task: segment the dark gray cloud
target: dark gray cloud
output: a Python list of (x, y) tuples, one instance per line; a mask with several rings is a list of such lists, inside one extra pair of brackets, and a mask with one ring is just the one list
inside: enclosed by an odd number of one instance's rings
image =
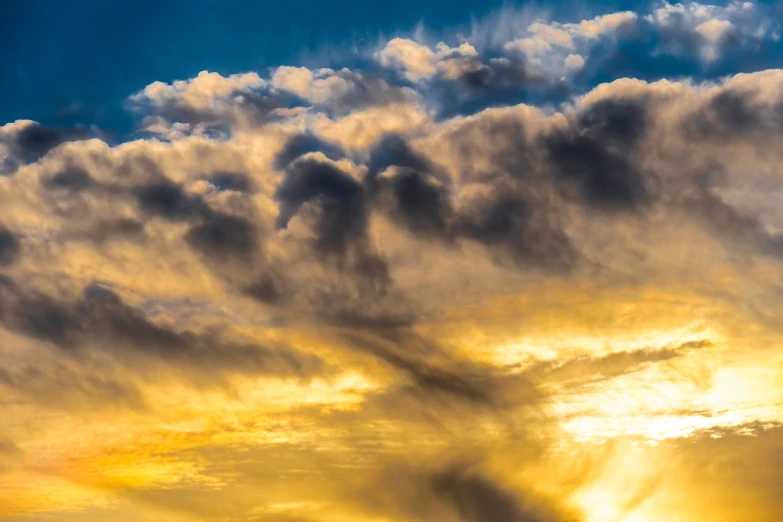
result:
[(74, 300), (57, 299), (42, 293), (28, 290), (13, 282), (6, 281), (0, 303), (0, 322), (8, 328), (49, 343), (75, 356), (94, 350), (115, 357), (121, 361), (130, 361), (133, 356), (148, 357), (180, 367), (206, 371), (249, 373), (267, 373), (289, 375), (309, 374), (323, 368), (317, 358), (282, 347), (268, 347), (250, 343), (239, 343), (221, 339), (217, 334), (175, 330), (154, 323), (137, 310), (123, 302), (117, 294), (97, 284), (86, 287), (81, 298)]
[(484, 476), (465, 467), (457, 465), (442, 470), (432, 476), (431, 485), (434, 495), (453, 508), (457, 512), (459, 522), (562, 522), (575, 519), (565, 516), (536, 498), (529, 498), (505, 489)]
[(21, 248), (20, 242), (14, 234), (4, 226), (0, 225), (0, 266), (8, 266), (14, 263), (18, 259)]
[[(641, 171), (636, 158), (637, 149), (643, 142), (649, 127), (649, 99), (614, 99), (610, 98), (588, 105), (569, 117), (567, 128), (558, 127), (545, 131), (531, 141), (526, 134), (526, 122), (521, 118), (510, 115), (494, 118), (481, 118), (461, 126), (445, 136), (464, 164), (485, 163), (488, 157), (491, 166), (486, 172), (469, 173), (484, 183), (512, 178), (500, 191), (504, 193), (496, 205), (488, 204), (486, 214), (475, 223), (463, 223), (464, 231), (479, 238), (482, 228), (497, 239), (499, 227), (509, 231), (511, 223), (520, 223), (531, 217), (540, 218), (542, 234), (549, 214), (561, 212), (552, 205), (552, 197), (545, 194), (552, 190), (569, 199), (585, 203), (592, 208), (604, 210), (638, 210), (651, 199), (649, 173)], [(558, 234), (558, 226), (547, 226), (558, 238), (552, 240), (565, 245), (565, 236)], [(477, 139), (482, 143), (490, 143), (491, 147), (476, 147)], [(502, 216), (510, 217), (510, 211), (515, 216), (501, 224)]]
[(135, 192), (136, 198), (141, 209), (148, 214), (170, 220), (191, 220), (210, 213), (209, 208), (200, 196), (186, 193), (182, 186), (166, 180), (156, 183), (138, 187)]
[(463, 224), (466, 234), (488, 244), (501, 244), (512, 243), (519, 239), (519, 247), (523, 246), (521, 239), (525, 226), (525, 222), (531, 217), (531, 209), (529, 204), (521, 199), (511, 197), (495, 200), (483, 210), (475, 221), (468, 221)]
[(90, 175), (83, 169), (75, 167), (71, 167), (57, 173), (45, 180), (44, 185), (50, 189), (59, 189), (77, 192), (87, 189), (93, 185), (94, 181)]
[(764, 105), (752, 102), (751, 96), (756, 93), (748, 92), (740, 92), (726, 88), (713, 97), (689, 117), (684, 130), (687, 137), (695, 140), (716, 139), (724, 141), (756, 137), (761, 138), (773, 135), (780, 135), (783, 131), (783, 93), (781, 93), (778, 102), (772, 106)]
[(421, 237), (433, 236), (437, 238), (448, 239), (451, 234), (450, 230), (453, 213), (447, 191), (428, 176), (420, 172), (408, 169), (404, 169), (388, 181), (388, 189), (393, 197), (393, 202), (392, 214), (398, 222), (404, 225), (408, 230)]
[[(261, 244), (261, 231), (249, 216), (233, 215), (213, 209), (202, 195), (187, 192), (182, 184), (174, 183), (159, 173), (154, 166), (146, 166), (154, 179), (148, 183), (127, 187), (106, 183), (96, 183), (84, 169), (71, 167), (48, 178), (43, 183), (48, 189), (66, 191), (71, 194), (94, 189), (94, 193), (108, 198), (124, 198), (131, 194), (143, 215), (167, 220), (193, 223), (184, 237), (188, 245), (195, 250), (214, 260), (229, 258), (251, 260)], [(133, 218), (110, 218), (101, 220), (87, 215), (96, 222), (81, 230), (78, 236), (102, 243), (109, 239), (126, 238), (141, 238), (145, 225)], [(207, 180), (220, 190), (237, 192), (239, 197), (254, 190), (252, 182), (246, 174), (219, 171), (207, 176)], [(57, 208), (71, 208), (62, 206), (72, 202), (61, 199)], [(232, 210), (243, 211), (242, 204), (233, 206)], [(84, 211), (84, 204), (79, 204), (75, 208), (80, 211)]]
[(377, 321), (362, 321), (360, 326), (350, 327), (340, 334), (349, 347), (377, 358), (401, 372), (409, 378), (412, 391), (426, 396), (441, 395), (478, 405), (491, 406), (498, 406), (496, 394), (498, 390), (493, 389), (492, 384), (493, 373), (488, 367), (468, 361), (456, 360), (446, 351), (430, 340), (416, 333), (409, 327), (388, 326)]
[(412, 100), (412, 91), (406, 91), (402, 86), (391, 84), (384, 78), (371, 72), (367, 73), (354, 72), (347, 69), (342, 69), (333, 74), (347, 83), (347, 88), (338, 96), (331, 98), (326, 104), (320, 105), (316, 104), (316, 108), (333, 116), (343, 115), (370, 107), (376, 107)]
[(284, 170), (296, 159), (305, 154), (315, 152), (320, 152), (330, 159), (335, 160), (339, 160), (345, 156), (344, 152), (338, 146), (323, 140), (310, 132), (306, 132), (293, 135), (275, 156), (275, 167), (280, 170)]
[(56, 129), (42, 125), (36, 122), (23, 125), (19, 130), (0, 136), (0, 144), (4, 144), (9, 148), (10, 154), (5, 161), (5, 172), (14, 172), (19, 166), (37, 162), (45, 156), (52, 149), (66, 142), (88, 139), (95, 136), (95, 132), (83, 127), (61, 128)]
[(280, 302), (286, 294), (285, 286), (285, 282), (283, 278), (275, 274), (263, 274), (256, 280), (247, 285), (244, 289), (245, 294), (263, 303), (272, 304)]
[(203, 222), (191, 228), (185, 236), (187, 243), (193, 248), (219, 261), (227, 256), (250, 259), (260, 246), (260, 232), (254, 224), (244, 218), (218, 213), (211, 213)]
[(637, 165), (634, 156), (634, 148), (644, 136), (647, 126), (647, 114), (644, 100), (626, 100), (604, 99), (582, 111), (568, 129), (557, 129), (542, 137), (540, 143), (550, 167), (558, 179), (576, 184), (582, 197), (586, 203), (596, 208), (633, 210), (646, 203), (649, 197), (644, 174)]
[(129, 218), (118, 218), (120, 219), (99, 220), (86, 231), (76, 234), (77, 237), (83, 237), (99, 244), (102, 244), (108, 241), (118, 239), (140, 239), (144, 237), (145, 228), (143, 224), (135, 219)]
[(368, 163), (368, 167), (375, 176), (390, 166), (405, 167), (416, 171), (433, 172), (435, 168), (427, 158), (413, 151), (404, 137), (398, 134), (393, 133), (385, 135), (375, 144), (370, 152)]
[(634, 209), (647, 200), (647, 192), (641, 174), (627, 157), (613, 153), (599, 141), (590, 137), (566, 131), (553, 133), (545, 138), (542, 144), (547, 151), (555, 174), (561, 179), (574, 182), (578, 185), (581, 195), (587, 203), (599, 208)]
[(253, 183), (247, 175), (242, 173), (228, 172), (217, 172), (210, 175), (206, 180), (220, 191), (234, 191), (244, 193), (249, 193), (254, 191)]
[(18, 155), (24, 164), (34, 162), (41, 158), (51, 149), (68, 140), (67, 134), (57, 130), (35, 123), (22, 128), (15, 136), (14, 144), (17, 149)]
[[(532, 199), (528, 200), (519, 193), (525, 193), (524, 185), (498, 187), (489, 198), (474, 203), (469, 209), (458, 212), (453, 208), (449, 177), (424, 157), (414, 152), (401, 136), (391, 135), (384, 138), (374, 147), (369, 160), (370, 175), (368, 182), (373, 192), (378, 193), (380, 203), (394, 220), (421, 238), (433, 237), (449, 242), (459, 238), (471, 240), (500, 251), (519, 265), (536, 266), (560, 271), (569, 269), (578, 257), (567, 237), (549, 215), (554, 211)], [(521, 124), (515, 126), (510, 120), (499, 120), (497, 128), (490, 127), (491, 131), (500, 134), (508, 147), (494, 156), (498, 172), (523, 180), (532, 174), (533, 161), (530, 155), (529, 146), (523, 136)], [(471, 133), (464, 130), (449, 137), (458, 143), (460, 154), (472, 155)], [(379, 177), (372, 174), (391, 166), (400, 167), (394, 175)]]
[(584, 133), (595, 139), (620, 147), (632, 147), (640, 142), (644, 138), (649, 125), (649, 101), (642, 98), (629, 98), (623, 99), (610, 98), (600, 100), (591, 104), (580, 113), (577, 119), (577, 127)]
[(460, 223), (460, 230), (462, 234), (487, 246), (501, 249), (501, 253), (509, 254), (512, 261), (521, 266), (532, 266), (556, 272), (565, 272), (574, 267), (580, 256), (565, 233), (552, 220), (545, 208), (537, 208), (526, 200), (516, 197), (501, 196), (482, 207), (477, 215), (469, 219), (463, 219)]
[(766, 255), (778, 256), (783, 255), (783, 235), (767, 231), (757, 218), (743, 213), (727, 203), (712, 191), (708, 190), (699, 190), (694, 193), (683, 198), (683, 204), (687, 212), (696, 215), (717, 237), (722, 238), (734, 245), (745, 245)]
[(365, 503), (371, 510), (387, 515), (391, 514), (406, 520), (446, 520), (454, 522), (576, 522), (583, 519), (560, 505), (557, 499), (550, 499), (534, 492), (509, 487), (487, 473), (481, 464), (466, 456), (464, 460), (454, 462), (450, 460), (435, 466), (406, 467), (390, 466), (381, 473), (381, 477), (368, 488)]
[(318, 222), (317, 246), (324, 251), (344, 251), (347, 247), (348, 243), (365, 233), (367, 222), (367, 211), (363, 185), (331, 164), (310, 160), (302, 160), (291, 166), (286, 172), (284, 181), (278, 188), (275, 194), (281, 205), (281, 210), (277, 225), (284, 228), (304, 203), (314, 201), (319, 204), (322, 213)]
[[(45, 179), (42, 184), (50, 191), (50, 206), (70, 222), (62, 230), (64, 238), (91, 241), (101, 245), (109, 241), (128, 240), (147, 240), (145, 220), (152, 218), (184, 223), (189, 226), (182, 238), (189, 247), (196, 251), (216, 274), (234, 284), (244, 285), (256, 267), (264, 263), (260, 257), (265, 229), (257, 220), (254, 207), (248, 201), (248, 196), (257, 189), (247, 174), (234, 172), (218, 171), (205, 175), (205, 179), (220, 191), (229, 191), (224, 200), (210, 203), (205, 196), (188, 192), (183, 184), (174, 182), (165, 177), (151, 160), (141, 157), (122, 165), (115, 172), (117, 180), (96, 182), (84, 169), (73, 166)], [(134, 200), (139, 211), (139, 217), (117, 218), (94, 203), (108, 199), (120, 203)], [(131, 182), (121, 186), (120, 181)]]

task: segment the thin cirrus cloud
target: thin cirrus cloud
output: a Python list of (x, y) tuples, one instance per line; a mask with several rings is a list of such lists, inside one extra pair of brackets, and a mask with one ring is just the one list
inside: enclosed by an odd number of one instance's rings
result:
[(769, 67), (780, 36), (774, 5), (735, 2), (720, 6), (661, 3), (646, 11), (623, 11), (560, 22), (529, 11), (501, 11), (460, 37), (398, 36), (319, 68), (294, 65), (228, 75), (205, 72), (187, 80), (153, 83), (127, 97), (125, 108), (138, 120), (138, 132), (112, 145), (95, 127), (51, 128), (25, 119), (0, 128), (0, 516), (72, 520), (333, 520), (602, 522), (779, 520), (781, 427), (783, 217), (780, 213), (783, 72)]

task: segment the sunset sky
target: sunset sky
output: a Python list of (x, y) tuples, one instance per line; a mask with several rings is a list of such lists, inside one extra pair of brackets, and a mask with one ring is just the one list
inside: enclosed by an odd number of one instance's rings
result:
[(117, 1), (0, 1), (0, 446), (0, 521), (34, 522), (781, 522), (783, 507), (783, 71), (783, 6), (777, 2), (683, 3), (566, 2), (531, 4), (405, 0), (388, 6), (371, 2)]

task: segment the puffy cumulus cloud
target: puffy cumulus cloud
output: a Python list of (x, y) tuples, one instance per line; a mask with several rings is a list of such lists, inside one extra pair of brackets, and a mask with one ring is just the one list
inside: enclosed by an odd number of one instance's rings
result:
[(573, 71), (581, 69), (584, 67), (585, 61), (583, 57), (577, 54), (570, 54), (565, 58), (564, 63), (566, 69)]
[(265, 80), (255, 72), (229, 75), (224, 77), (217, 73), (202, 71), (194, 79), (174, 81), (170, 84), (155, 82), (126, 99), (126, 108), (142, 118), (140, 129), (154, 136), (171, 141), (189, 136), (200, 136), (212, 138), (227, 138), (235, 127), (242, 127), (262, 125), (268, 121), (283, 118), (306, 103), (297, 88), (291, 92), (277, 89), (273, 78)]
[[(700, 79), (717, 79), (752, 62), (773, 65), (780, 39), (773, 7), (748, 3), (714, 6), (694, 2), (683, 4), (662, 3), (647, 13), (624, 11), (602, 14), (579, 21), (560, 22), (503, 11), (504, 19), (516, 19), (513, 31), (504, 26), (493, 29), (491, 19), (470, 35), (447, 44), (419, 33), (415, 39), (396, 37), (371, 50), (355, 50), (351, 67), (309, 68), (283, 65), (274, 69), (266, 79), (253, 72), (226, 76), (204, 71), (195, 78), (168, 83), (156, 82), (130, 97), (127, 104), (143, 117), (142, 128), (163, 139), (174, 140), (192, 135), (227, 138), (235, 127), (254, 127), (295, 115), (325, 116), (338, 119), (363, 110), (409, 104), (422, 105), (437, 119), (474, 113), (489, 107), (525, 102), (536, 104), (562, 101), (599, 83), (625, 77), (635, 77), (651, 80), (691, 74)], [(495, 33), (489, 41), (481, 37), (483, 29)]]
[(578, 23), (536, 22), (529, 25), (526, 31), (532, 36), (529, 38), (510, 42), (507, 47), (515, 47), (520, 46), (523, 50), (525, 46), (553, 48), (552, 47), (574, 48), (577, 40), (588, 40), (598, 38), (602, 36), (614, 34), (625, 26), (635, 23), (638, 15), (627, 11), (598, 16), (590, 20), (584, 20)]
[(81, 140), (100, 134), (95, 130), (82, 127), (63, 129), (50, 128), (30, 120), (17, 120), (17, 121), (0, 126), (0, 175), (6, 175), (12, 173), (21, 166), (38, 161), (52, 149), (68, 141)]
[[(750, 2), (737, 2), (724, 6), (706, 5), (695, 2), (672, 4), (665, 2), (645, 15), (630, 12), (620, 12), (603, 15), (576, 23), (534, 22), (527, 27), (527, 35), (512, 40), (504, 45), (504, 49), (524, 55), (531, 66), (554, 76), (573, 73), (582, 69), (564, 64), (562, 60), (574, 52), (589, 60), (592, 56), (601, 63), (615, 53), (659, 56), (657, 70), (673, 68), (676, 62), (669, 62), (663, 57), (670, 56), (681, 62), (680, 67), (687, 67), (688, 61), (702, 62), (700, 68), (691, 66), (693, 74), (703, 73), (706, 67), (720, 67), (719, 62), (731, 59), (742, 49), (757, 49), (765, 42), (772, 45), (779, 40), (779, 28), (774, 14)], [(640, 56), (636, 74), (648, 72), (642, 63), (650, 56)], [(610, 70), (600, 72), (612, 75), (611, 64), (599, 65)], [(630, 64), (627, 74), (632, 75), (634, 66)]]
[(402, 86), (391, 85), (381, 77), (353, 72), (346, 68), (340, 70), (324, 69), (315, 72), (303, 67), (290, 67), (284, 66), (277, 69), (271, 77), (271, 86), (297, 95), (318, 110), (329, 114), (344, 115), (366, 107), (381, 106), (415, 100), (417, 95), (413, 89)]
[(433, 49), (411, 40), (396, 38), (373, 55), (379, 64), (393, 71), (401, 72), (403, 78), (414, 83), (417, 90), (424, 99), (427, 107), (439, 117), (452, 116), (456, 113), (480, 110), (490, 105), (505, 103), (513, 99), (518, 99), (522, 93), (533, 91), (542, 92), (546, 87), (558, 92), (557, 79), (547, 78), (514, 55), (507, 56), (493, 52), (481, 53), (469, 42), (463, 42), (454, 48), (440, 41)]
[(436, 57), (434, 52), (429, 48), (411, 40), (400, 38), (394, 38), (387, 43), (385, 47), (374, 55), (383, 66), (393, 68), (398, 68), (402, 70), (408, 79), (415, 81), (433, 76), (435, 72), (434, 62)]
[(160, 82), (155, 82), (147, 86), (140, 92), (131, 96), (130, 100), (137, 103), (149, 102), (157, 106), (163, 106), (173, 102), (177, 102), (197, 110), (208, 110), (214, 107), (216, 101), (230, 98), (238, 93), (245, 93), (264, 86), (265, 81), (256, 73), (235, 74), (225, 78), (218, 74), (201, 71), (196, 78), (185, 81), (176, 81), (171, 84)]
[[(588, 85), (625, 76), (659, 79), (671, 75), (691, 74), (709, 78), (732, 72), (752, 55), (772, 65), (780, 31), (774, 8), (745, 2), (716, 6), (691, 2), (684, 4), (664, 3), (654, 7), (649, 14), (624, 11), (600, 15), (579, 21), (559, 22), (504, 10), (500, 21), (492, 19), (474, 28), (472, 37), (453, 48), (441, 42), (434, 46), (424, 43), (425, 38), (414, 40), (395, 38), (374, 54), (376, 61), (384, 67), (400, 73), (436, 105), (457, 106), (444, 109), (449, 116), (457, 112), (474, 112), (490, 106), (530, 100), (555, 99), (561, 101), (576, 89), (583, 89)], [(515, 27), (509, 28), (503, 21), (514, 19)], [(490, 39), (481, 37), (484, 31), (494, 33)]]
[(510, 41), (502, 47), (509, 53), (520, 53), (526, 58), (531, 67), (544, 74), (557, 77), (580, 70), (584, 65), (584, 58), (573, 51), (589, 55), (590, 49), (599, 39), (611, 39), (624, 34), (632, 34), (638, 16), (631, 12), (620, 12), (598, 16), (590, 20), (584, 20), (578, 23), (534, 22), (527, 27), (528, 36)]
[(460, 75), (461, 67), (465, 65), (465, 58), (469, 59), (478, 56), (478, 53), (474, 46), (467, 42), (463, 42), (459, 46), (452, 48), (441, 42), (436, 46), (438, 59), (436, 66), (442, 76), (450, 79), (454, 79)]
[(619, 12), (596, 16), (595, 18), (588, 20), (584, 20), (576, 24), (565, 24), (570, 32), (588, 38), (592, 37), (595, 38), (603, 34), (607, 34), (618, 31), (629, 24), (632, 24), (637, 20), (638, 14), (628, 11)]
[[(692, 58), (704, 59), (702, 42), (722, 42), (758, 21), (762, 7), (663, 6), (652, 14), (614, 13), (575, 22), (529, 21), (511, 38), (492, 48), (472, 40), (431, 46), (398, 37), (347, 68), (277, 67), (266, 79), (254, 73), (228, 76), (206, 73), (187, 81), (153, 84), (128, 99), (145, 132), (111, 145), (94, 129), (51, 129), (27, 120), (0, 127), (4, 173), (0, 190), (0, 515), (81, 520), (333, 520), (602, 522), (608, 520), (780, 520), (781, 382), (783, 239), (782, 213), (783, 71), (772, 69), (708, 78), (612, 78), (593, 87), (591, 80), (633, 41), (649, 52), (687, 34)], [(646, 40), (654, 26), (661, 40)]]
[(672, 4), (666, 2), (644, 18), (660, 32), (661, 41), (659, 51), (676, 55), (697, 52), (704, 61), (713, 62), (720, 58), (720, 53), (734, 45), (752, 43), (766, 39), (779, 40), (780, 28), (773, 18), (767, 19), (757, 15), (758, 6), (750, 2), (733, 2), (726, 6), (705, 5), (696, 2), (685, 4)]
[(310, 120), (310, 124), (315, 132), (327, 140), (337, 144), (346, 149), (357, 151), (366, 150), (386, 134), (393, 133), (408, 135), (414, 135), (425, 130), (432, 125), (433, 119), (427, 108), (418, 104), (408, 103), (396, 103), (381, 107), (372, 107), (343, 116), (332, 118), (323, 114), (316, 115)]

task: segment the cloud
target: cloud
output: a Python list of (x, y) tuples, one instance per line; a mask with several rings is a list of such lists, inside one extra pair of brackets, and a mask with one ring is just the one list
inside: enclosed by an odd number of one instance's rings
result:
[(436, 495), (453, 506), (459, 515), (459, 519), (468, 522), (477, 522), (486, 520), (535, 522), (558, 521), (569, 520), (546, 506), (538, 506), (526, 499), (517, 499), (511, 492), (505, 491), (485, 478), (458, 467), (444, 470), (433, 477), (432, 482), (432, 487)]
[(696, 53), (706, 64), (719, 60), (733, 45), (758, 45), (758, 42), (768, 39), (775, 41), (779, 39), (779, 28), (767, 18), (759, 13), (761, 6), (748, 2), (734, 2), (725, 6), (707, 5), (696, 2), (672, 4), (665, 2), (644, 18), (660, 33), (660, 45), (657, 50), (677, 56), (689, 53)]
[(4, 297), (0, 305), (0, 317), (7, 328), (51, 344), (69, 353), (80, 354), (90, 349), (107, 350), (121, 361), (132, 362), (134, 355), (144, 356), (170, 363), (175, 367), (180, 365), (206, 372), (218, 370), (233, 372), (258, 372), (307, 373), (319, 367), (318, 359), (310, 357), (299, 358), (288, 350), (249, 344), (226, 342), (213, 334), (201, 334), (187, 331), (181, 332), (156, 324), (125, 303), (112, 291), (98, 285), (88, 286), (77, 300), (65, 301), (40, 293), (33, 293), (12, 282), (4, 282)]
[(232, 102), (237, 96), (248, 95), (265, 86), (266, 82), (256, 73), (237, 74), (224, 77), (216, 73), (201, 71), (198, 76), (190, 80), (181, 80), (168, 84), (161, 82), (155, 82), (129, 97), (128, 101), (131, 108), (140, 112), (147, 107), (156, 113), (161, 114), (169, 120), (186, 123), (210, 122), (219, 119), (222, 113), (228, 111)]
[(410, 40), (401, 38), (394, 38), (388, 42), (384, 48), (376, 53), (375, 56), (383, 66), (397, 68), (401, 69), (409, 80), (414, 81), (430, 77), (435, 74), (435, 68), (433, 62), (435, 59), (435, 54), (427, 47)]
[(186, 241), (193, 247), (213, 256), (218, 257), (225, 255), (232, 255), (241, 256), (251, 254), (258, 246), (258, 234), (253, 224), (241, 218), (217, 214), (210, 217), (203, 223), (192, 228), (186, 236)]
[(44, 182), (48, 188), (55, 189), (64, 189), (78, 192), (87, 188), (93, 184), (93, 180), (86, 171), (76, 168), (70, 168), (57, 173)]
[(20, 251), (20, 245), (19, 241), (14, 234), (4, 227), (0, 227), (0, 266), (7, 266), (13, 264), (16, 260)]
[(320, 202), (320, 214), (318, 218), (316, 244), (319, 249), (326, 251), (345, 252), (352, 240), (359, 238), (366, 232), (367, 218), (363, 190), (361, 184), (337, 168), (329, 164), (311, 160), (301, 160), (290, 167), (283, 182), (276, 192), (276, 197), (281, 203), (281, 212), (277, 226), (286, 227), (289, 221), (305, 203), (312, 201)]
[(68, 141), (87, 139), (94, 133), (83, 127), (60, 129), (49, 128), (31, 120), (19, 120), (12, 123), (8, 123), (0, 127), (0, 153), (2, 153), (0, 165), (0, 174), (10, 174), (16, 171), (20, 165), (24, 165), (36, 162), (42, 158), (52, 149)]
[(141, 392), (133, 380), (123, 376), (108, 376), (106, 368), (94, 369), (90, 372), (66, 363), (60, 363), (53, 368), (47, 367), (42, 369), (31, 365), (12, 369), (0, 368), (0, 384), (7, 392), (20, 394), (30, 400), (46, 404), (50, 407), (73, 411), (86, 410), (93, 408), (115, 408), (137, 410), (143, 410), (146, 406)]
[(246, 175), (241, 173), (225, 172), (217, 172), (210, 176), (208, 182), (221, 191), (252, 192), (253, 189), (251, 180)]
[(410, 520), (427, 520), (435, 517), (445, 520), (468, 522), (488, 520), (538, 522), (563, 522), (580, 520), (579, 516), (573, 513), (553, 499), (537, 493), (531, 488), (526, 491), (519, 487), (510, 487), (497, 477), (492, 477), (482, 465), (466, 458), (433, 466), (422, 464), (405, 467), (393, 467), (387, 470), (384, 479), (373, 485), (375, 490), (367, 493), (369, 506), (381, 512), (389, 511)]
[(185, 193), (182, 187), (166, 181), (160, 183), (139, 187), (136, 196), (140, 208), (146, 213), (172, 220), (194, 218), (207, 212), (207, 207), (199, 196)]
[(709, 340), (687, 341), (678, 346), (652, 349), (648, 348), (639, 350), (614, 352), (606, 355), (597, 357), (589, 356), (582, 356), (570, 359), (537, 363), (526, 370), (530, 375), (531, 379), (576, 385), (581, 385), (594, 379), (598, 381), (615, 377), (640, 370), (646, 365), (673, 360), (686, 354), (691, 350), (708, 349), (714, 346)]
[[(191, 79), (152, 83), (126, 100), (138, 131), (111, 145), (96, 128), (53, 129), (27, 119), (0, 127), (0, 271), (0, 514), (96, 519), (335, 520), (594, 522), (598, 520), (779, 519), (774, 499), (761, 482), (777, 483), (768, 463), (780, 440), (776, 425), (783, 420), (780, 372), (783, 218), (780, 213), (783, 71), (767, 68), (779, 43), (775, 6), (733, 3), (722, 6), (662, 3), (648, 11), (593, 14), (558, 22), (539, 12), (505, 7), (506, 21), (478, 21), (469, 32), (433, 35), (423, 29), (307, 67), (297, 64), (231, 75), (203, 72)], [(737, 480), (694, 481), (717, 447), (728, 451)], [(765, 444), (758, 452), (738, 438), (745, 432)], [(700, 502), (726, 495), (738, 504)]]
[(638, 16), (631, 12), (618, 12), (610, 14), (597, 16), (590, 20), (584, 20), (579, 23), (546, 23), (542, 21), (534, 22), (527, 27), (528, 36), (507, 42), (503, 47), (507, 52), (523, 54), (532, 68), (542, 74), (555, 77), (565, 74), (571, 74), (582, 69), (593, 45), (599, 39), (610, 40), (631, 33)]
[(308, 153), (315, 152), (319, 152), (323, 154), (328, 158), (335, 161), (340, 159), (344, 156), (344, 152), (337, 146), (321, 139), (310, 131), (309, 133), (300, 133), (293, 136), (287, 141), (285, 145), (277, 154), (275, 162), (275, 167), (282, 170), (289, 166), (294, 160)]
[(416, 97), (416, 93), (412, 89), (388, 84), (382, 77), (364, 74), (344, 68), (338, 71), (326, 69), (311, 72), (308, 68), (283, 66), (276, 69), (271, 79), (271, 85), (275, 88), (295, 94), (308, 102), (315, 108), (329, 114), (345, 114), (361, 108), (403, 102)]
[[(569, 181), (575, 181), (580, 187), (581, 196), (592, 205), (604, 207), (635, 207), (644, 203), (647, 196), (641, 173), (623, 156), (614, 154), (607, 148), (610, 144), (581, 133), (577, 134), (566, 131), (557, 132), (544, 137), (542, 145), (547, 154), (555, 175)], [(630, 136), (623, 135), (621, 141)]]
[(568, 70), (578, 70), (584, 67), (585, 62), (584, 58), (579, 55), (575, 54), (569, 54), (565, 59), (564, 64)]
[(226, 77), (206, 71), (201, 71), (196, 78), (186, 81), (177, 81), (171, 84), (156, 82), (144, 88), (140, 93), (134, 95), (130, 99), (137, 102), (149, 101), (157, 105), (162, 105), (175, 101), (180, 102), (195, 109), (207, 109), (213, 106), (215, 98), (228, 98), (239, 92), (246, 92), (256, 88), (263, 87), (264, 81), (255, 73), (237, 74)]
[(225, 78), (216, 72), (201, 71), (197, 77), (189, 80), (178, 80), (171, 83), (155, 82), (127, 98), (126, 105), (131, 113), (141, 118), (140, 129), (154, 136), (170, 140), (181, 139), (188, 136), (200, 136), (226, 139), (234, 127), (255, 126), (284, 117), (286, 111), (295, 110), (303, 104), (301, 94), (282, 91), (275, 88), (273, 78), (266, 80), (254, 72), (229, 75)]

